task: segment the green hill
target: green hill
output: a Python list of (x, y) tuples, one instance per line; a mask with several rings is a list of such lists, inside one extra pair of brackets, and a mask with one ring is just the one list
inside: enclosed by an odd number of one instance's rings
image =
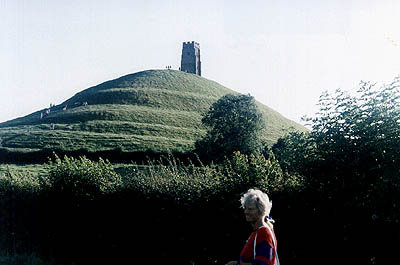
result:
[[(149, 70), (124, 76), (86, 89), (60, 104), (51, 108), (49, 115), (45, 114), (46, 108), (26, 116), (8, 121), (0, 124), (0, 148), (10, 153), (17, 152), (23, 153), (44, 150), (60, 150), (69, 151), (84, 150), (90, 152), (95, 152), (118, 149), (123, 152), (141, 152), (150, 150), (156, 152), (164, 152), (168, 150), (174, 152), (183, 153), (193, 150), (194, 142), (205, 134), (205, 129), (201, 123), (202, 116), (209, 108), (211, 104), (227, 93), (237, 93), (215, 82), (196, 75), (173, 70)], [(258, 102), (267, 124), (264, 134), (266, 142), (271, 145), (292, 126), (297, 130), (306, 131), (304, 127), (285, 118), (277, 112)], [(53, 122), (54, 130), (49, 129)]]

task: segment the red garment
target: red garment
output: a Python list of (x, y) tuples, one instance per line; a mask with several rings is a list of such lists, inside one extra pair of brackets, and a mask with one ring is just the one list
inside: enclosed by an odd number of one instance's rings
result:
[[(274, 232), (268, 227), (262, 226), (252, 233), (243, 248), (240, 254), (240, 260), (243, 262), (262, 265), (276, 265), (276, 250), (275, 252), (276, 244), (276, 238)], [(256, 242), (255, 247), (255, 259), (254, 256), (254, 240), (257, 234)]]

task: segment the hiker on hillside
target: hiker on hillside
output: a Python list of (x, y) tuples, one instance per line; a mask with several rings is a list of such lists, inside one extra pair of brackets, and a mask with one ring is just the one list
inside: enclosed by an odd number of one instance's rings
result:
[(257, 189), (250, 189), (240, 198), (241, 206), (244, 210), (246, 221), (250, 223), (253, 229), (252, 233), (248, 239), (241, 252), (239, 261), (231, 261), (225, 264), (228, 265), (249, 265), (253, 264), (272, 265), (279, 265), (279, 261), (276, 248), (276, 238), (273, 229), (273, 225), (274, 221), (269, 217), (270, 211), (272, 207), (272, 201), (270, 201), (267, 194)]

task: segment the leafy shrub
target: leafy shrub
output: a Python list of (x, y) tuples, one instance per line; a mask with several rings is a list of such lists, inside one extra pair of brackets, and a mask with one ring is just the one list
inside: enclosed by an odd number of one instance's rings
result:
[(325, 92), (320, 99), (320, 110), (314, 118), (308, 120), (312, 125), (312, 130), (310, 134), (293, 133), (284, 138), (280, 139), (273, 149), (283, 167), (306, 177), (307, 185), (311, 188), (331, 196), (335, 196), (339, 193), (349, 201), (349, 206), (354, 207), (368, 209), (370, 216), (374, 215), (388, 222), (400, 222), (400, 212), (396, 202), (399, 195), (400, 180), (399, 176), (400, 168), (400, 102), (399, 79), (395, 79), (393, 83), (377, 89), (374, 84), (362, 82), (357, 95), (351, 96), (338, 89), (333, 96)]
[(257, 187), (269, 193), (300, 188), (303, 184), (301, 177), (294, 175), (290, 175), (283, 172), (273, 154), (267, 159), (262, 155), (246, 155), (236, 151), (230, 158), (226, 158), (221, 164), (202, 165), (198, 166), (191, 162), (188, 165), (171, 156), (155, 161), (148, 161), (147, 165), (143, 167), (135, 166), (131, 168), (127, 178), (124, 182), (127, 188), (148, 196), (167, 197), (179, 201), (209, 200), (213, 196), (221, 196), (224, 194), (231, 194), (236, 196), (250, 188)]
[[(308, 134), (293, 133), (279, 140), (273, 149), (283, 167), (292, 172), (303, 175), (309, 198), (307, 208), (315, 208), (320, 221), (331, 225), (331, 244), (343, 244), (344, 252), (352, 256), (357, 263), (373, 262), (385, 264), (396, 264), (400, 259), (393, 247), (399, 245), (400, 235), (393, 235), (390, 231), (400, 231), (400, 208), (398, 203), (400, 198), (400, 79), (396, 78), (393, 82), (379, 88), (368, 82), (362, 82), (357, 93), (353, 96), (338, 89), (333, 95), (325, 93), (320, 96), (320, 110), (315, 117), (307, 120), (312, 126), (312, 131)], [(369, 244), (371, 242), (382, 242), (378, 246)], [(352, 251), (355, 249), (362, 249), (363, 253)]]
[(83, 197), (91, 199), (95, 198), (100, 195), (109, 193), (115, 191), (121, 185), (122, 181), (121, 176), (115, 172), (111, 163), (100, 158), (98, 162), (92, 161), (83, 156), (78, 159), (72, 157), (64, 156), (64, 159), (61, 159), (55, 154), (55, 161), (49, 161), (47, 165), (49, 169), (48, 176), (44, 180), (43, 184), (50, 190), (54, 192), (60, 192), (64, 194), (68, 194), (79, 197)]
[(28, 194), (34, 194), (39, 192), (41, 187), (39, 179), (35, 176), (27, 174), (15, 174), (11, 173), (9, 169), (4, 173), (0, 173), (0, 195), (2, 197), (8, 193), (12, 192), (14, 197), (23, 197)]
[[(119, 264), (134, 255), (136, 260), (145, 262), (151, 254), (154, 262), (171, 259), (178, 247), (181, 251), (178, 264), (215, 264), (226, 260), (247, 235), (246, 229), (241, 229), (243, 220), (239, 206), (240, 195), (250, 187), (258, 187), (270, 193), (292, 190), (301, 186), (301, 179), (289, 177), (282, 171), (272, 154), (268, 160), (262, 156), (246, 155), (237, 152), (219, 164), (202, 165), (201, 161), (191, 162), (183, 162), (171, 155), (158, 160), (148, 160), (147, 165), (134, 165), (127, 169), (127, 175), (122, 177), (114, 171), (112, 165), (107, 161), (101, 160), (94, 162), (84, 157), (78, 159), (67, 157), (61, 159), (57, 156), (47, 164), (48, 174), (41, 179), (11, 176), (2, 176), (4, 187), (12, 187), (17, 192), (25, 193), (38, 192), (37, 200), (31, 202), (31, 196), (12, 196), (7, 208), (0, 203), (0, 207), (3, 213), (0, 217), (0, 244), (12, 254), (15, 248), (21, 253), (37, 253), (44, 258), (52, 257), (62, 264), (90, 264)], [(215, 235), (226, 242), (226, 248), (220, 249), (219, 240), (212, 241), (208, 240)], [(21, 246), (14, 247), (14, 242), (20, 242)], [(154, 245), (155, 238), (158, 243)]]
[(221, 165), (223, 173), (226, 177), (238, 187), (242, 188), (242, 192), (249, 188), (257, 187), (268, 193), (272, 193), (285, 190), (287, 191), (303, 187), (302, 186), (302, 178), (294, 174), (290, 175), (283, 172), (272, 151), (269, 155), (269, 159), (267, 159), (262, 155), (257, 156), (252, 154), (248, 156), (240, 153), (241, 152), (235, 152), (231, 159), (226, 159)]
[(126, 188), (133, 190), (145, 196), (165, 197), (178, 201), (193, 201), (199, 199), (207, 200), (215, 191), (219, 183), (218, 180), (221, 177), (216, 165), (203, 166), (205, 165), (197, 166), (191, 161), (187, 164), (170, 155), (166, 157), (162, 157), (158, 160), (148, 160), (144, 166), (139, 166), (135, 164), (127, 173), (128, 177), (124, 181)]
[[(36, 200), (41, 190), (39, 179), (36, 176), (20, 174), (15, 174), (8, 169), (4, 173), (0, 173), (0, 242), (2, 254), (7, 250), (13, 250), (14, 253), (17, 250), (23, 249), (25, 250), (27, 246), (30, 246), (30, 238), (33, 232), (28, 226), (32, 221), (32, 215), (36, 204)], [(0, 262), (0, 264), (7, 264), (4, 262)]]
[[(245, 224), (241, 214), (239, 199), (241, 194), (250, 188), (257, 187), (270, 193), (278, 193), (290, 192), (301, 187), (302, 183), (300, 178), (290, 177), (281, 170), (272, 154), (269, 160), (263, 156), (247, 155), (237, 152), (219, 164), (185, 163), (171, 156), (155, 161), (150, 161), (144, 166), (135, 165), (124, 180), (123, 195), (116, 200), (125, 202), (123, 217), (118, 218), (128, 224), (134, 223), (139, 227), (148, 226), (157, 227), (154, 231), (142, 230), (138, 227), (130, 234), (142, 238), (137, 248), (151, 245), (156, 237), (158, 244), (157, 252), (160, 256), (155, 258), (168, 257), (178, 248), (181, 252), (178, 264), (210, 264), (221, 263), (227, 260), (229, 256), (235, 254), (231, 251), (237, 247), (247, 235)], [(219, 240), (209, 241), (210, 237), (217, 237), (225, 242), (224, 249), (220, 248)], [(151, 247), (142, 251), (154, 252)], [(141, 217), (146, 216), (145, 220), (138, 218), (136, 212)], [(135, 204), (134, 210), (129, 209)], [(153, 220), (150, 225), (149, 219)]]

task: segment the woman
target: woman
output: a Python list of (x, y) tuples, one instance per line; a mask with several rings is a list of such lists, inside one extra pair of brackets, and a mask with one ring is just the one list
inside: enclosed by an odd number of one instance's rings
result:
[(257, 189), (251, 189), (241, 197), (241, 206), (244, 210), (246, 221), (250, 223), (253, 229), (253, 231), (243, 248), (240, 254), (240, 261), (231, 261), (225, 264), (228, 265), (249, 265), (253, 264), (268, 265), (279, 265), (276, 249), (276, 239), (273, 230), (273, 221), (269, 216), (272, 206), (272, 202), (269, 200), (268, 195)]

